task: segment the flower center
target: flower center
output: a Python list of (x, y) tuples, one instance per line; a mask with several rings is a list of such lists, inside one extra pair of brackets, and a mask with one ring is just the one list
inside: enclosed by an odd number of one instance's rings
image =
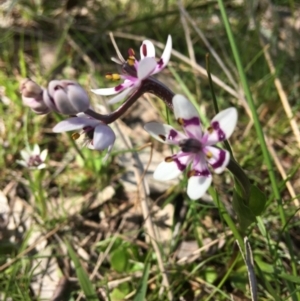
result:
[(34, 155), (36, 156), (32, 156), (29, 158), (28, 165), (28, 166), (33, 167), (37, 167), (43, 163), (39, 155)]
[(200, 141), (192, 138), (188, 138), (190, 139), (185, 139), (180, 141), (179, 146), (180, 146), (182, 151), (188, 153), (198, 153), (202, 151), (202, 145)]
[(87, 139), (89, 140), (93, 140), (94, 134), (94, 128), (90, 126), (85, 126), (87, 127), (84, 127), (82, 132), (80, 133), (77, 132), (72, 134), (71, 136), (73, 140), (78, 140), (81, 135), (84, 134)]

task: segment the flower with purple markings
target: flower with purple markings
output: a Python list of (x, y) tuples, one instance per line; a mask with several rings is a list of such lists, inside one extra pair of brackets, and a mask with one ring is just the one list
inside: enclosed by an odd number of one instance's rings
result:
[(154, 173), (154, 178), (163, 181), (170, 180), (178, 176), (190, 165), (191, 167), (187, 174), (188, 176), (188, 182), (187, 193), (190, 198), (194, 200), (201, 198), (211, 184), (212, 180), (212, 176), (208, 167), (209, 164), (216, 173), (222, 173), (228, 164), (230, 159), (230, 153), (226, 150), (213, 146), (219, 142), (226, 140), (230, 137), (237, 123), (237, 110), (232, 107), (218, 113), (211, 121), (210, 125), (206, 131), (203, 131), (200, 119), (196, 109), (191, 102), (181, 95), (175, 95), (172, 100), (174, 108), (174, 114), (179, 124), (183, 127), (184, 133), (178, 131), (169, 125), (152, 122), (146, 124), (145, 129), (151, 136), (164, 143), (179, 146), (180, 150), (178, 153), (166, 158), (162, 163), (160, 163)]
[(116, 137), (113, 131), (110, 127), (98, 120), (92, 118), (88, 116), (83, 113), (81, 113), (76, 116), (69, 118), (60, 122), (53, 128), (53, 132), (59, 133), (69, 131), (82, 130), (81, 133), (76, 132), (72, 136), (73, 139), (76, 140), (82, 135), (84, 135), (84, 143), (88, 148), (97, 150), (101, 151), (108, 148), (108, 154), (109, 154), (113, 146)]
[(47, 148), (46, 150), (41, 151), (39, 145), (35, 144), (32, 150), (28, 147), (23, 150), (20, 152), (22, 159), (23, 160), (17, 160), (16, 162), (21, 165), (27, 168), (32, 169), (43, 169), (46, 167), (46, 163), (45, 163), (48, 152)]
[(96, 94), (106, 96), (113, 95), (117, 95), (111, 99), (110, 99), (109, 103), (112, 104), (116, 103), (122, 100), (126, 97), (134, 93), (141, 85), (142, 81), (155, 74), (161, 71), (168, 63), (171, 55), (172, 47), (172, 40), (169, 34), (167, 41), (166, 46), (161, 57), (158, 61), (155, 58), (155, 48), (152, 42), (148, 40), (144, 40), (140, 48), (140, 60), (138, 61), (135, 57), (134, 51), (131, 49), (129, 49), (129, 57), (127, 63), (123, 58), (120, 62), (123, 66), (124, 74), (121, 75), (117, 74), (108, 74), (106, 77), (113, 80), (117, 80), (121, 79), (125, 81), (123, 83), (111, 88), (93, 89), (91, 90)]

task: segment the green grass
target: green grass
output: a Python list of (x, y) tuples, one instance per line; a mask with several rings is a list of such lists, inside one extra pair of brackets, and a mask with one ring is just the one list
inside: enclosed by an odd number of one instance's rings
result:
[[(149, 94), (138, 102), (123, 118), (121, 133), (130, 139), (133, 146), (125, 147), (120, 135), (110, 157), (105, 163), (102, 159), (106, 155), (77, 145), (68, 134), (54, 134), (51, 129), (63, 116), (51, 114), (38, 116), (22, 105), (18, 82), (27, 75), (44, 87), (52, 79), (70, 78), (78, 81), (89, 92), (91, 88), (111, 86), (104, 73), (121, 71), (109, 58), (116, 55), (108, 35), (112, 31), (122, 54), (126, 57), (128, 48), (133, 48), (139, 56), (140, 36), (164, 43), (169, 33), (173, 39), (173, 49), (188, 57), (186, 36), (191, 39), (197, 63), (205, 68), (207, 47), (191, 27), (190, 36), (183, 30), (177, 1), (94, 1), (69, 1), (58, 6), (53, 2), (13, 1), (10, 7), (0, 6), (0, 16), (5, 16), (10, 25), (0, 24), (0, 201), (0, 300), (51, 300), (56, 294), (63, 300), (170, 300), (172, 295), (174, 300), (251, 300), (247, 268), (236, 243), (237, 239), (244, 252), (243, 236), (248, 236), (253, 255), (258, 300), (300, 300), (299, 281), (299, 209), (290, 189), (300, 196), (299, 167), (299, 148), (289, 120), (286, 116), (260, 43), (261, 34), (270, 33), (270, 38), (263, 37), (264, 44), (270, 43), (269, 51), (296, 121), (299, 117), (300, 36), (296, 29), (289, 29), (285, 17), (299, 14), (300, 8), (296, 1), (282, 1), (282, 6), (273, 8), (280, 14), (271, 20), (267, 19), (264, 6), (254, 8), (255, 28), (249, 30), (251, 15), (248, 6), (231, 1), (185, 1), (184, 6), (189, 16), (203, 33), (231, 74), (238, 89), (234, 87), (214, 58), (210, 54), (210, 72), (244, 97), (246, 102), (237, 99), (214, 82), (213, 88), (219, 110), (235, 105), (239, 112), (238, 125), (229, 143), (235, 157), (253, 184), (266, 194), (267, 204), (265, 210), (246, 230), (239, 226), (237, 212), (233, 211), (234, 180), (229, 172), (216, 176), (207, 198), (196, 202), (186, 196), (186, 181), (184, 177), (177, 183), (158, 190), (146, 176), (150, 186), (148, 203), (156, 232), (157, 250), (151, 240), (151, 232), (140, 207), (144, 191), (134, 175), (131, 153), (136, 149), (145, 167), (150, 157), (151, 147), (141, 148), (151, 140), (156, 152), (166, 155), (176, 152), (150, 139), (142, 129), (145, 119), (157, 119), (170, 124), (175, 124), (172, 112), (167, 112), (163, 102)], [(172, 56), (169, 67), (156, 77), (172, 90), (187, 95), (197, 108), (205, 125), (215, 114), (215, 107), (208, 78), (196, 72), (179, 58)], [(22, 148), (36, 144), (49, 152), (46, 169), (38, 172), (24, 168), (17, 164)], [(47, 284), (50, 291), (36, 289), (49, 272), (53, 281)], [(276, 163), (278, 159), (289, 179), (282, 178)], [(88, 92), (95, 104), (103, 105), (102, 99)], [(130, 171), (134, 183), (130, 185), (124, 179)], [(275, 152), (275, 157), (265, 140), (269, 141)], [(189, 252), (200, 248), (196, 255)], [(251, 117), (246, 112), (250, 107)]]

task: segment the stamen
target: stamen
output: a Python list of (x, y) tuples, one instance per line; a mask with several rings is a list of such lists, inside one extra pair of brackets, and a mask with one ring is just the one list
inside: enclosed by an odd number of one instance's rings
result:
[(111, 73), (107, 73), (105, 77), (107, 79), (115, 81), (120, 80), (121, 76), (119, 74)]
[(160, 138), (164, 141), (166, 140), (166, 136), (160, 134), (160, 135), (157, 136)]
[(135, 53), (133, 49), (131, 47), (128, 51), (129, 58), (130, 57), (135, 57)]
[(206, 154), (206, 158), (209, 159), (210, 159), (214, 156), (213, 155), (209, 150)]
[(135, 57), (133, 56), (129, 56), (127, 60), (128, 65), (130, 66), (134, 66), (135, 61)]
[(77, 140), (80, 136), (80, 134), (78, 133), (73, 133), (71, 136), (73, 140)]
[(212, 126), (209, 126), (207, 130), (209, 133), (210, 134), (212, 134), (214, 130)]
[(193, 176), (209, 177), (210, 175), (210, 173), (208, 169), (204, 169), (203, 171), (191, 170), (187, 173), (187, 177), (189, 178)]
[(193, 176), (196, 176), (197, 174), (196, 170), (190, 170), (189, 172), (188, 170), (187, 177), (189, 178)]
[(179, 125), (183, 126), (184, 125), (184, 121), (183, 118), (178, 118), (177, 121)]
[(166, 157), (165, 160), (165, 162), (169, 163), (174, 161), (175, 160), (171, 157)]

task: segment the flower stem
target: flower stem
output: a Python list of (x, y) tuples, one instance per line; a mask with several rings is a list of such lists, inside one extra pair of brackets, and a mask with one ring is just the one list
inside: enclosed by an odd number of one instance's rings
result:
[(142, 82), (141, 87), (128, 97), (128, 99), (117, 109), (113, 112), (109, 114), (100, 114), (96, 112), (91, 109), (89, 109), (84, 113), (96, 119), (101, 121), (106, 124), (110, 124), (119, 118), (139, 99), (143, 94), (147, 92), (155, 95), (163, 100), (169, 109), (173, 110), (172, 97), (173, 99), (174, 93), (170, 89), (159, 81), (154, 78), (150, 77)]

